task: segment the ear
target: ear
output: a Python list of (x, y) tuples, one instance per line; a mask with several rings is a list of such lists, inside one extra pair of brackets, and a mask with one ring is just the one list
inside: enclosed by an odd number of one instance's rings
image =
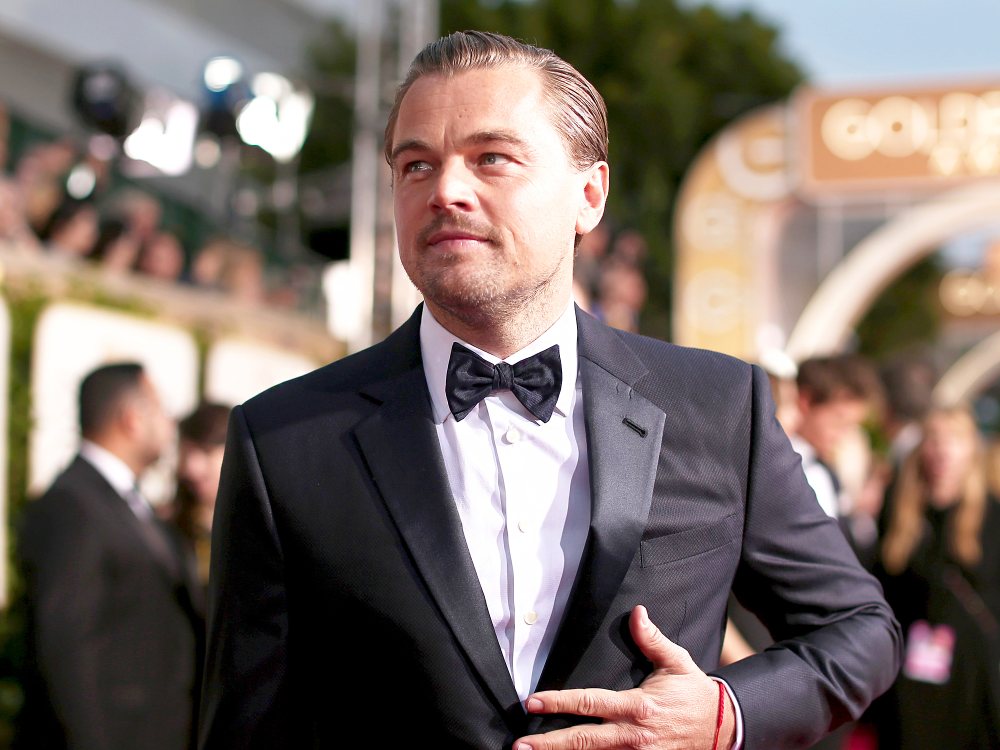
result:
[(609, 189), (609, 166), (607, 162), (598, 161), (584, 173), (585, 181), (583, 185), (583, 200), (579, 209), (576, 224), (576, 234), (581, 235), (586, 234), (593, 230), (599, 223), (603, 215)]
[(117, 419), (117, 423), (121, 431), (130, 437), (137, 435), (141, 419), (141, 416), (136, 404), (133, 399), (127, 399), (120, 405)]

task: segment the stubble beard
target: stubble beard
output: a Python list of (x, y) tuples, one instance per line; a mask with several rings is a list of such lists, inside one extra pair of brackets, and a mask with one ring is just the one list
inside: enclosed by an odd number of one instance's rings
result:
[[(502, 339), (517, 339), (536, 328), (539, 321), (551, 316), (551, 310), (567, 261), (572, 268), (572, 253), (548, 269), (535, 269), (535, 276), (523, 276), (526, 270), (518, 265), (519, 258), (515, 249), (506, 247), (504, 236), (492, 226), (461, 215), (450, 214), (438, 216), (416, 235), (412, 262), (404, 268), (411, 280), (434, 311), (449, 317), (470, 331), (488, 332)], [(427, 246), (432, 234), (443, 230), (463, 231), (483, 239), (483, 246), (477, 254), (444, 252)]]
[(484, 258), (470, 260), (451, 253), (439, 254), (432, 258), (425, 255), (419, 258), (410, 277), (426, 300), (471, 329), (516, 329), (530, 325), (534, 311), (547, 297), (560, 270), (561, 263), (540, 278), (518, 279), (511, 277), (518, 271), (505, 262), (497, 244), (490, 242), (491, 255), (487, 263)]

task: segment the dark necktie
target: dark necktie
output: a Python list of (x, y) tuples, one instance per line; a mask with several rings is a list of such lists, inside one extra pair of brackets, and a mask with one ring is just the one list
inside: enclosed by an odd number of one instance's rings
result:
[(176, 578), (180, 572), (177, 555), (173, 551), (165, 531), (158, 521), (152, 508), (137, 485), (122, 495), (139, 521), (141, 534), (156, 559)]
[(562, 372), (558, 344), (512, 365), (502, 361), (494, 366), (472, 351), (456, 342), (452, 347), (446, 378), (446, 393), (450, 409), (457, 421), (461, 421), (481, 400), (495, 391), (510, 390), (525, 408), (543, 422), (549, 422), (562, 386)]

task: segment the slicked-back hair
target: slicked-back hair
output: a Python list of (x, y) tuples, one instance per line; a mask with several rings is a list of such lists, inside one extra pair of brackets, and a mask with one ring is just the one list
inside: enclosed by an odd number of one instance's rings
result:
[(577, 169), (583, 170), (608, 159), (608, 128), (606, 106), (599, 92), (581, 73), (550, 50), (533, 46), (510, 37), (494, 33), (475, 30), (456, 32), (428, 44), (414, 59), (405, 78), (399, 87), (386, 126), (384, 138), (385, 159), (391, 164), (392, 140), (401, 102), (415, 81), (427, 75), (451, 76), (463, 72), (486, 69), (521, 68), (537, 70), (541, 77), (546, 98), (550, 106), (553, 124), (563, 137), (569, 158)]
[(141, 364), (134, 362), (121, 362), (101, 366), (91, 371), (82, 381), (79, 390), (79, 423), (81, 434), (85, 437), (96, 434), (106, 427), (114, 417), (117, 409), (125, 398), (140, 391), (144, 370)]

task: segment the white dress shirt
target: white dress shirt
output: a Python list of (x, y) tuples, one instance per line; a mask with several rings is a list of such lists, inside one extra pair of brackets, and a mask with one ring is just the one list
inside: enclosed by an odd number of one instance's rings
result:
[(535, 689), (564, 611), (580, 562), (590, 523), (589, 473), (582, 401), (577, 374), (577, 325), (572, 304), (555, 324), (530, 345), (504, 360), (512, 364), (558, 343), (563, 373), (562, 387), (551, 419), (545, 424), (529, 413), (509, 390), (489, 395), (458, 422), (450, 412), (444, 388), (452, 343), (458, 341), (493, 364), (501, 360), (450, 334), (423, 308), (420, 335), (423, 362), (445, 466), (463, 526), (464, 534), (486, 599), (494, 629), (516, 689), (522, 701)]
[(133, 471), (117, 456), (94, 442), (84, 439), (80, 444), (79, 454), (93, 466), (123, 498), (135, 514), (142, 520), (149, 520), (155, 516), (153, 509), (137, 490), (137, 479)]
[(831, 471), (819, 461), (817, 454), (812, 445), (802, 438), (796, 435), (791, 435), (790, 441), (793, 448), (800, 456), (802, 460), (802, 467), (808, 483), (812, 489), (820, 506), (828, 516), (835, 519), (839, 518), (841, 514), (840, 506), (841, 502), (832, 477)]
[[(591, 512), (588, 457), (581, 384), (578, 374), (576, 307), (571, 303), (559, 319), (533, 343), (503, 360), (512, 365), (557, 343), (564, 377), (552, 418), (546, 424), (535, 418), (509, 390), (488, 395), (459, 422), (454, 419), (447, 401), (445, 385), (452, 344), (457, 341), (494, 364), (501, 360), (446, 331), (424, 305), (421, 319), (420, 340), (424, 371), (431, 398), (434, 418), (448, 478), (501, 650), (522, 703), (535, 689), (565, 609), (587, 538)], [(737, 737), (734, 750), (742, 745), (742, 716), (730, 687), (722, 680), (736, 709)]]

